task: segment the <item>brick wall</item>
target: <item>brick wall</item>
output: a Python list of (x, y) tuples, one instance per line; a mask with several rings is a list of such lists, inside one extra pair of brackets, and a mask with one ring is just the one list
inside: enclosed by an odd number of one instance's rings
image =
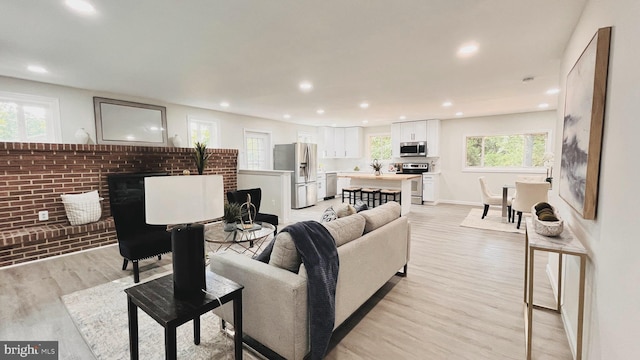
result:
[[(113, 173), (152, 172), (166, 172), (176, 176), (186, 169), (197, 175), (191, 148), (153, 147), (106, 145), (47, 144), (37, 143), (0, 143), (0, 267), (116, 242), (115, 232), (110, 215), (107, 175)], [(70, 227), (60, 198), (60, 194), (85, 192), (97, 189), (103, 199), (101, 221), (91, 227)], [(225, 191), (237, 189), (237, 149), (207, 149), (211, 154), (205, 174), (223, 174)], [(49, 221), (38, 221), (38, 213), (42, 210), (49, 210)]]

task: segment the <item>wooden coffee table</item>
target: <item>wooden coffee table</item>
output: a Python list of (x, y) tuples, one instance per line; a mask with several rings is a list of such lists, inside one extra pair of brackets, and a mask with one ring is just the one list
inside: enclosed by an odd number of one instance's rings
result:
[(165, 359), (176, 359), (177, 355), (176, 340), (176, 328), (193, 319), (194, 333), (194, 343), (199, 346), (200, 340), (200, 315), (212, 310), (229, 301), (233, 301), (234, 321), (235, 332), (234, 336), (235, 350), (235, 359), (242, 359), (242, 294), (243, 286), (236, 283), (220, 275), (207, 271), (206, 281), (208, 294), (188, 300), (181, 300), (174, 298), (173, 289), (173, 274), (168, 275), (124, 290), (127, 295), (129, 324), (130, 356), (132, 360), (138, 359), (138, 325), (137, 308), (141, 309), (165, 328)]

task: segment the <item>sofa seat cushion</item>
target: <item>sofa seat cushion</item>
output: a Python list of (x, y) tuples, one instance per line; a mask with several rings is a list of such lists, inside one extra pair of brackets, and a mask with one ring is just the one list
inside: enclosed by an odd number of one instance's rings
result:
[(365, 225), (364, 232), (365, 234), (374, 230), (400, 217), (401, 213), (401, 206), (397, 202), (391, 201), (372, 209), (358, 213), (358, 214), (363, 216), (365, 220)]
[(335, 239), (337, 248), (342, 245), (362, 236), (365, 226), (365, 221), (364, 217), (358, 214), (343, 217), (331, 222), (323, 223), (323, 224)]

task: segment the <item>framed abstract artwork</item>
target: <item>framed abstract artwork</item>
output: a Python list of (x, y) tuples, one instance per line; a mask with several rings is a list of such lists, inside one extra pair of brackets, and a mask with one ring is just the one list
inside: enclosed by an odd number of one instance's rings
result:
[(605, 108), (611, 27), (600, 28), (585, 49), (567, 76), (560, 177), (559, 186), (559, 194), (563, 199), (586, 219), (595, 219), (597, 206), (599, 171)]

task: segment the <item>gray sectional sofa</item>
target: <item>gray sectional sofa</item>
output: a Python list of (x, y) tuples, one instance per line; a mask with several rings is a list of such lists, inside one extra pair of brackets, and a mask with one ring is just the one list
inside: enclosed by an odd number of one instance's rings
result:
[[(307, 283), (306, 272), (288, 233), (278, 233), (269, 264), (254, 260), (246, 256), (230, 252), (210, 254), (211, 270), (243, 285), (243, 329), (244, 333), (284, 358), (294, 360), (301, 359), (310, 351), (307, 297)], [(340, 264), (336, 292), (335, 329), (340, 325), (403, 267), (406, 274), (410, 245), (410, 225), (406, 217), (400, 217), (401, 206), (393, 201), (384, 205), (341, 218), (324, 224), (336, 241)], [(227, 304), (215, 311), (226, 322), (233, 323), (232, 307)]]

